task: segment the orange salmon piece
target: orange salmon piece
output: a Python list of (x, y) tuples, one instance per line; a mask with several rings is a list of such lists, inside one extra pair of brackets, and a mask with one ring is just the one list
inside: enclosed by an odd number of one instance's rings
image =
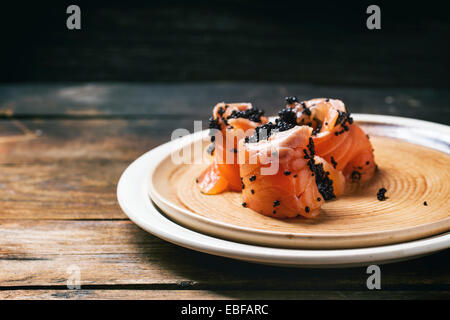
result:
[[(319, 191), (316, 181), (316, 177), (310, 166), (315, 163), (315, 159), (305, 158), (305, 152), (310, 148), (312, 128), (307, 126), (297, 126), (288, 130), (274, 133), (267, 139), (252, 143), (245, 143), (241, 139), (239, 149), (240, 170), (243, 180), (244, 188), (242, 192), (244, 206), (264, 215), (279, 218), (293, 218), (301, 215), (308, 218), (313, 218), (317, 216), (324, 201), (323, 197)], [(262, 168), (267, 170), (274, 169), (271, 174), (264, 174)], [(318, 166), (326, 161), (320, 158), (321, 162), (314, 164)], [(339, 175), (332, 167), (334, 174)]]
[[(238, 144), (240, 140), (247, 136), (252, 135), (256, 127), (267, 122), (267, 118), (262, 116), (263, 112), (255, 108), (249, 103), (233, 103), (229, 104), (219, 103), (214, 107), (213, 116), (210, 120), (217, 131), (214, 135), (214, 140), (215, 148), (213, 154), (213, 165), (209, 166), (201, 175), (198, 179), (200, 185), (209, 187), (199, 187), (202, 192), (208, 194), (215, 194), (227, 191), (242, 191), (242, 185), (239, 171), (238, 158)], [(209, 184), (217, 183), (220, 185), (216, 188)], [(203, 179), (208, 179), (208, 181), (203, 183)], [(215, 192), (208, 191), (210, 187)], [(226, 181), (226, 187), (222, 182)], [(213, 179), (209, 179), (210, 177), (216, 177)]]
[(294, 99), (287, 104), (287, 108), (289, 108), (296, 113), (298, 125), (308, 125), (314, 128), (313, 137), (315, 146), (316, 154), (332, 164), (336, 164), (336, 169), (342, 171), (347, 180), (351, 182), (366, 181), (372, 177), (376, 169), (376, 164), (374, 159), (372, 146), (367, 136), (361, 128), (355, 124), (347, 111), (343, 102), (336, 99), (330, 99), (321, 98), (300, 102)]

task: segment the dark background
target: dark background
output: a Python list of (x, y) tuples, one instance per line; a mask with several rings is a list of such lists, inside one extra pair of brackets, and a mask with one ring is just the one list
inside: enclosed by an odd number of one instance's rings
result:
[[(345, 2), (339, 1), (101, 1), (75, 1), (69, 1), (2, 4), (1, 34), (2, 38), (0, 82), (137, 81), (162, 82), (223, 81), (290, 82), (329, 85), (392, 87), (422, 87), (449, 88), (450, 23), (444, 2), (423, 1), (419, 2), (401, 1), (380, 2), (366, 1)], [(81, 6), (82, 30), (70, 31), (66, 28), (66, 9), (71, 3)], [(381, 8), (382, 30), (366, 29), (366, 7), (371, 4), (378, 4)]]

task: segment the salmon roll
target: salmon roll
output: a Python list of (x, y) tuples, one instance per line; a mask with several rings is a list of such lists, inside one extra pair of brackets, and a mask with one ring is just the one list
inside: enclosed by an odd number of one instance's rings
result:
[[(239, 160), (243, 186), (242, 194), (243, 206), (251, 209), (264, 215), (279, 218), (293, 218), (300, 215), (309, 218), (317, 217), (324, 202), (335, 197), (334, 185), (338, 185), (339, 193), (345, 182), (342, 173), (335, 169), (323, 159), (315, 155), (315, 149), (312, 134), (313, 128), (308, 126), (296, 126), (279, 120), (275, 123), (270, 122), (255, 129), (254, 135), (241, 140), (239, 146)], [(333, 176), (336, 182), (329, 177)]]
[(238, 156), (238, 144), (240, 140), (253, 134), (255, 128), (267, 122), (266, 118), (263, 111), (254, 107), (249, 103), (218, 103), (213, 110), (213, 115), (209, 120), (209, 124), (211, 140), (211, 144), (208, 149), (209, 152), (212, 156), (212, 163), (197, 179), (198, 185), (201, 191), (206, 194), (218, 194), (227, 191), (242, 191), (242, 184), (239, 171)]
[(336, 169), (342, 172), (349, 182), (361, 182), (369, 180), (373, 176), (376, 169), (376, 164), (374, 160), (373, 149), (368, 137), (360, 127), (353, 123), (353, 119), (342, 101), (335, 99), (320, 98), (301, 102), (295, 97), (288, 97), (286, 100), (286, 108), (280, 111), (280, 117), (289, 118), (295, 118), (296, 124), (309, 126), (313, 129), (312, 133), (316, 154), (324, 159)]

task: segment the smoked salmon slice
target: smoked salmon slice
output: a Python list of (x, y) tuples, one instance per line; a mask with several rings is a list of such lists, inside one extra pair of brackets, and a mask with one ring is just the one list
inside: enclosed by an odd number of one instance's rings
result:
[(209, 124), (211, 139), (211, 145), (209, 149), (213, 157), (213, 163), (198, 177), (198, 185), (201, 191), (206, 194), (216, 194), (228, 191), (242, 191), (242, 185), (239, 172), (238, 155), (238, 142), (245, 137), (253, 134), (255, 128), (267, 122), (267, 118), (263, 116), (264, 112), (254, 107), (249, 103), (218, 103), (213, 110), (213, 115), (209, 120)]
[(312, 127), (313, 131), (312, 135), (315, 147), (316, 154), (324, 159), (336, 169), (343, 172), (348, 182), (361, 182), (369, 180), (373, 175), (377, 167), (373, 155), (373, 149), (368, 137), (360, 127), (354, 123), (343, 102), (336, 99), (328, 99), (322, 98), (299, 102), (296, 97), (288, 97), (286, 100), (286, 108), (280, 111), (280, 116), (293, 119), (294, 117), (297, 125), (306, 125)]
[(278, 116), (271, 122), (265, 117), (263, 111), (255, 108), (250, 103), (217, 104), (209, 121), (212, 162), (197, 179), (200, 190), (206, 194), (216, 194), (228, 191), (242, 192), (242, 206), (251, 209), (264, 215), (279, 218), (292, 218), (300, 215), (309, 218), (317, 217), (324, 202), (332, 199), (344, 193), (347, 182), (367, 181), (373, 176), (377, 167), (374, 160), (373, 149), (368, 137), (360, 127), (353, 123), (353, 119), (341, 100), (320, 98), (301, 102), (295, 97), (287, 97), (285, 108), (279, 111)]
[(240, 141), (239, 148), (239, 160), (243, 186), (242, 195), (243, 201), (242, 205), (267, 216), (282, 218), (292, 218), (301, 215), (312, 219), (317, 216), (324, 201), (335, 197), (334, 185), (341, 192), (346, 181), (341, 173), (335, 169), (323, 159), (315, 155), (315, 149), (312, 134), (313, 128), (308, 126), (293, 126), (279, 121), (275, 123), (270, 122), (256, 129), (253, 136)]

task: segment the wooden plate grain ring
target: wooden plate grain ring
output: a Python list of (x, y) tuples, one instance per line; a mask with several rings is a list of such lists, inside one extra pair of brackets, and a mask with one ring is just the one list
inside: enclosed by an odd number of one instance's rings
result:
[[(230, 192), (219, 195), (205, 195), (200, 193), (194, 180), (207, 164), (173, 164), (170, 153), (155, 166), (150, 175), (149, 192), (151, 198), (169, 218), (190, 229), (216, 237), (243, 243), (284, 248), (327, 249), (369, 247), (396, 243), (418, 239), (442, 233), (450, 230), (450, 205), (448, 200), (450, 192), (449, 182), (450, 176), (450, 127), (417, 120), (394, 117), (355, 114), (354, 118), (370, 136), (375, 150), (375, 158), (380, 170), (370, 183), (352, 188), (352, 192), (334, 201), (327, 202), (323, 207), (319, 218), (314, 220), (300, 218), (289, 220), (280, 220), (264, 216), (242, 207), (240, 194)], [(190, 145), (197, 139), (207, 140), (207, 131), (172, 142), (174, 147), (173, 151)], [(378, 201), (376, 196), (377, 190), (382, 187), (386, 188), (387, 201)]]

